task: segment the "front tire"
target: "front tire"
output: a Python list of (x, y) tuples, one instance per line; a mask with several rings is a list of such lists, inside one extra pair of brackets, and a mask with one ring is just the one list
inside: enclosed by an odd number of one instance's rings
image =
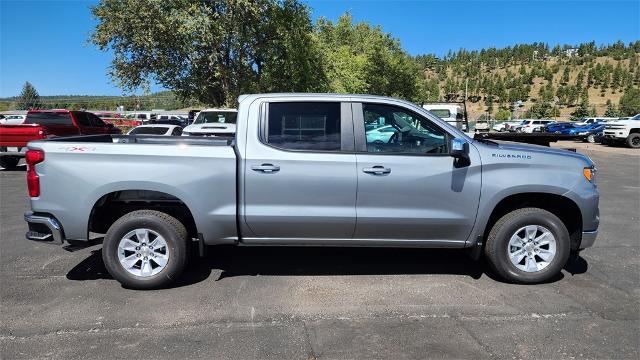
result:
[(635, 133), (631, 134), (627, 137), (626, 142), (627, 146), (631, 148), (640, 148), (640, 133)]
[(109, 229), (104, 239), (102, 255), (106, 267), (110, 274), (125, 287), (135, 289), (154, 289), (168, 286), (176, 280), (185, 268), (188, 260), (187, 239), (187, 232), (183, 224), (168, 214), (151, 210), (139, 210), (128, 213), (116, 221)]
[(568, 261), (570, 250), (570, 240), (568, 230), (562, 221), (555, 215), (545, 210), (537, 208), (522, 208), (508, 213), (500, 218), (493, 226), (487, 238), (485, 249), (485, 254), (491, 267), (498, 275), (507, 280), (518, 283), (538, 283), (546, 281), (557, 275)]
[(595, 137), (595, 135), (594, 134), (590, 134), (586, 137), (586, 141), (589, 143), (594, 143), (596, 142)]

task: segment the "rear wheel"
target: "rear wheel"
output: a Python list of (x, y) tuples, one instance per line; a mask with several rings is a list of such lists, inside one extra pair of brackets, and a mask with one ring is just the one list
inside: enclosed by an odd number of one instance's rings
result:
[(164, 213), (151, 210), (139, 210), (126, 214), (115, 222), (108, 230), (104, 240), (102, 256), (106, 267), (113, 277), (126, 287), (136, 289), (150, 289), (164, 287), (175, 281), (186, 267), (188, 258), (187, 243), (187, 232), (183, 224), (176, 219)]
[(627, 137), (626, 142), (627, 146), (633, 148), (640, 148), (640, 133), (635, 133), (631, 134)]
[(596, 142), (595, 138), (595, 135), (594, 134), (590, 134), (586, 137), (586, 141), (590, 143), (594, 143)]
[(19, 157), (11, 156), (3, 156), (1, 157), (0, 158), (0, 167), (7, 169), (11, 169), (15, 168), (18, 164), (20, 160), (20, 158)]
[(570, 245), (569, 234), (565, 226), (557, 216), (545, 210), (537, 208), (524, 208), (510, 212), (499, 219), (492, 228), (489, 234), (485, 248), (485, 253), (493, 270), (506, 280), (521, 283), (538, 283), (548, 280), (559, 273), (568, 260), (570, 252)]

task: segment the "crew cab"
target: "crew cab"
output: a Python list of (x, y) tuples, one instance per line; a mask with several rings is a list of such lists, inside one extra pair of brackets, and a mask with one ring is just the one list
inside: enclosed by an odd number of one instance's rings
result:
[(630, 119), (626, 120), (611, 121), (606, 124), (603, 133), (603, 143), (625, 143), (628, 147), (635, 148), (640, 148), (640, 113)]
[(0, 167), (7, 168), (15, 167), (25, 155), (26, 146), (29, 141), (59, 136), (102, 134), (119, 134), (120, 130), (111, 125), (106, 123), (93, 113), (81, 111), (59, 110), (29, 110), (23, 124), (0, 124)]
[[(239, 99), (237, 130), (233, 137), (174, 137), (107, 135), (40, 140), (29, 143), (27, 180), (31, 210), (24, 215), (29, 227), (26, 238), (33, 241), (81, 246), (90, 242), (90, 234), (104, 234), (102, 257), (110, 274), (127, 287), (144, 289), (168, 286), (187, 266), (191, 246), (197, 246), (201, 253), (215, 245), (260, 246), (355, 246), (453, 248), (468, 251), (474, 260), (484, 256), (497, 274), (510, 281), (526, 283), (542, 282), (558, 274), (571, 255), (593, 245), (599, 226), (598, 200), (594, 163), (586, 156), (565, 150), (529, 145), (501, 144), (471, 138), (417, 105), (397, 99), (360, 95), (299, 94), (242, 95)], [(389, 138), (368, 138), (365, 131), (373, 125), (394, 128)]]

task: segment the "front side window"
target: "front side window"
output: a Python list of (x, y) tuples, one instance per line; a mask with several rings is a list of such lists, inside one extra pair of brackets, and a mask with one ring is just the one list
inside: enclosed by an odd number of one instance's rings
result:
[(194, 122), (194, 124), (216, 123), (235, 124), (237, 120), (237, 112), (229, 111), (224, 112), (212, 111), (201, 111)]
[(340, 129), (341, 125), (340, 110), (340, 102), (282, 102), (282, 103), (269, 103), (266, 142), (271, 145), (285, 149), (296, 150), (323, 151), (339, 151), (341, 147)]
[(438, 127), (426, 118), (404, 109), (395, 106), (378, 104), (363, 104), (363, 113), (365, 125), (365, 129), (371, 125), (380, 126), (372, 130), (366, 131), (366, 138), (367, 152), (378, 153), (399, 153), (422, 154), (442, 154), (448, 152), (447, 139), (445, 131)]

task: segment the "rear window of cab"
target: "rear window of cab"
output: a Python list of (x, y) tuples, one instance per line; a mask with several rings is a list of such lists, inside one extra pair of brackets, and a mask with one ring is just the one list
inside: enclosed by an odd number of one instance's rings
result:
[(54, 125), (72, 125), (72, 121), (69, 113), (57, 112), (35, 112), (33, 113), (28, 113), (24, 122), (26, 124)]

